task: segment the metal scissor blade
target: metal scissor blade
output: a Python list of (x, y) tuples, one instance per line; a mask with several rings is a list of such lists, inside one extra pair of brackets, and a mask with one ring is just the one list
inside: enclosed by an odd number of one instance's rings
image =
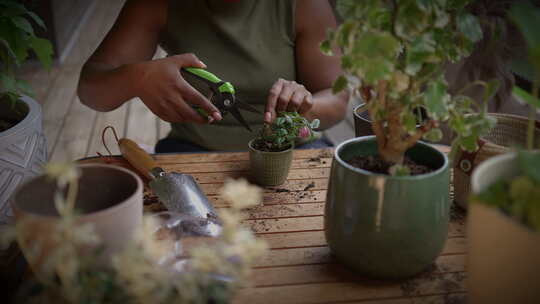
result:
[(247, 111), (255, 113), (262, 114), (262, 112), (247, 103), (241, 101), (237, 99), (236, 98), (235, 105), (236, 107)]
[(239, 108), (233, 107), (229, 109), (229, 111), (243, 126), (251, 132), (253, 131), (251, 129), (245, 120), (240, 113), (238, 109)]

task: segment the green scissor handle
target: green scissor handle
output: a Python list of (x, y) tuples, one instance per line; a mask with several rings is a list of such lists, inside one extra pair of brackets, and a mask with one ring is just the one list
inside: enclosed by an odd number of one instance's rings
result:
[(191, 67), (181, 69), (191, 74), (204, 81), (208, 84), (214, 89), (217, 85), (217, 90), (221, 93), (229, 93), (233, 95), (235, 94), (235, 90), (233, 85), (229, 82), (225, 82), (212, 73), (204, 69)]

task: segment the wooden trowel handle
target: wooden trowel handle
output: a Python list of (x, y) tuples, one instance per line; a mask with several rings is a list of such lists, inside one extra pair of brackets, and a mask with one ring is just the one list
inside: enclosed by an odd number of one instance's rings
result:
[(150, 174), (150, 170), (158, 166), (154, 159), (145, 151), (141, 148), (133, 141), (129, 139), (123, 138), (119, 140), (119, 148), (124, 158), (136, 169), (142, 174), (147, 177), (151, 179), (154, 177)]

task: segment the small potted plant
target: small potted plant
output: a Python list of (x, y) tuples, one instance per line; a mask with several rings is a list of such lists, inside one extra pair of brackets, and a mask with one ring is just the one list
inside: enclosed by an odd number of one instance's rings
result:
[(305, 118), (301, 116), (296, 112), (281, 112), (275, 120), (270, 124), (265, 124), (259, 133), (257, 137), (252, 140), (248, 143), (249, 148), (250, 166), (253, 179), (258, 184), (264, 186), (273, 186), (282, 184), (285, 180), (289, 171), (293, 156), (293, 151), (296, 139), (305, 140), (313, 137), (313, 129), (318, 128), (319, 124), (319, 120), (315, 119), (311, 123)]
[[(538, 141), (535, 145), (535, 114), (540, 108), (538, 93), (540, 81), (536, 76), (532, 86), (532, 95), (524, 95), (524, 99), (530, 106), (530, 111), (527, 146), (525, 150), (503, 154), (492, 158), (480, 164), (473, 172), (471, 180), (473, 194), (470, 201), (468, 224), (469, 249), (468, 253), (469, 289), (470, 301), (476, 303), (538, 303), (540, 299), (540, 290), (537, 285), (540, 280), (540, 207), (540, 154)], [(510, 16), (520, 29), (527, 43), (529, 51), (529, 63), (534, 67), (535, 75), (540, 72), (540, 34), (532, 29), (540, 27), (540, 8), (528, 2), (520, 2), (513, 5), (510, 11)]]
[[(485, 103), (476, 109), (473, 101), (465, 96), (450, 96), (443, 73), (446, 63), (458, 60), (471, 52), (475, 41), (481, 39), (482, 33), (478, 20), (466, 10), (467, 1), (424, 1), (416, 0), (394, 1), (343, 1), (338, 1), (337, 9), (345, 21), (336, 30), (329, 32), (328, 39), (321, 44), (322, 51), (330, 54), (334, 48), (342, 50), (341, 65), (346, 74), (335, 81), (334, 92), (340, 91), (348, 87), (366, 103), (375, 136), (355, 138), (344, 142), (335, 149), (325, 208), (325, 231), (328, 244), (339, 260), (367, 275), (379, 278), (399, 278), (414, 275), (429, 266), (441, 251), (446, 240), (449, 220), (449, 162), (446, 155), (419, 140), (423, 138), (432, 141), (437, 141), (443, 136), (438, 124), (447, 122), (456, 135), (453, 151), (458, 147), (471, 151), (475, 149), (477, 137), (492, 126), (494, 121), (487, 116)], [(496, 83), (485, 84), (487, 97), (497, 88)], [(426, 119), (418, 123), (417, 108), (425, 109)]]
[(37, 15), (29, 11), (19, 1), (8, 0), (0, 2), (0, 135), (0, 224), (6, 222), (11, 215), (11, 210), (8, 201), (13, 191), (22, 181), (39, 174), (40, 168), (46, 160), (47, 149), (44, 135), (42, 131), (42, 117), (40, 105), (30, 97), (32, 95), (29, 84), (15, 77), (15, 69), (25, 62), (29, 56), (29, 50), (33, 51), (44, 66), (48, 68), (52, 62), (52, 46), (48, 40), (36, 37), (32, 26), (32, 22), (44, 28), (44, 23)]

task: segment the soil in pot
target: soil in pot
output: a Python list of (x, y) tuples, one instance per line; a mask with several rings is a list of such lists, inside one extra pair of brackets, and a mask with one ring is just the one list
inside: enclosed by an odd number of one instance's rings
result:
[(28, 107), (25, 102), (19, 101), (13, 103), (5, 97), (0, 99), (0, 132), (3, 132), (11, 128), (17, 124), (25, 118), (29, 111)]
[(259, 151), (268, 152), (279, 152), (284, 151), (290, 149), (291, 146), (288, 146), (284, 148), (278, 149), (274, 148), (273, 149), (271, 144), (264, 141), (257, 140), (259, 141), (253, 141), (252, 146), (253, 148)]
[[(374, 173), (385, 174), (389, 174), (389, 170), (393, 165), (392, 163), (384, 161), (379, 155), (372, 156), (371, 155), (367, 156), (357, 156), (349, 160), (348, 163), (353, 166), (357, 168), (363, 169)], [(435, 170), (425, 165), (418, 164), (408, 157), (405, 157), (403, 163), (410, 171), (410, 175), (419, 175), (429, 173)]]

